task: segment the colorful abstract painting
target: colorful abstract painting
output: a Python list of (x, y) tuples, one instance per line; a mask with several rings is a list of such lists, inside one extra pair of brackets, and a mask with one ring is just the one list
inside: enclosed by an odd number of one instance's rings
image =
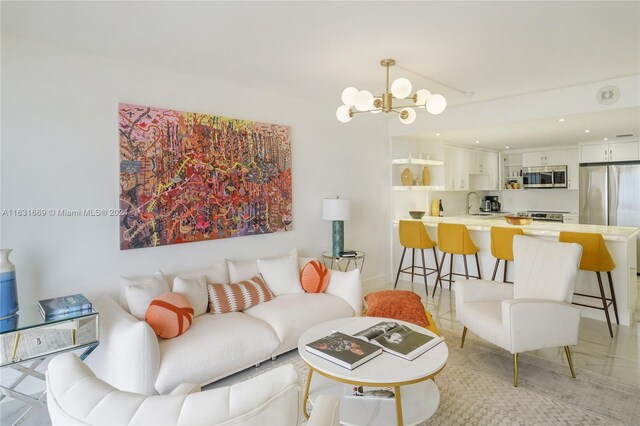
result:
[(279, 232), (292, 229), (292, 194), (290, 128), (286, 126), (129, 104), (119, 104), (120, 176), (120, 241), (122, 250), (188, 242)]

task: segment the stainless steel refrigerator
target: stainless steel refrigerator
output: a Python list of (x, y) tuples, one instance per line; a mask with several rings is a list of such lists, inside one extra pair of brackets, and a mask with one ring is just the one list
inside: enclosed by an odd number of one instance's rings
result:
[[(581, 164), (579, 179), (579, 220), (581, 224), (588, 224), (617, 226), (640, 227), (640, 162), (622, 162), (618, 163), (596, 164)], [(640, 270), (640, 238), (638, 244), (638, 265)]]

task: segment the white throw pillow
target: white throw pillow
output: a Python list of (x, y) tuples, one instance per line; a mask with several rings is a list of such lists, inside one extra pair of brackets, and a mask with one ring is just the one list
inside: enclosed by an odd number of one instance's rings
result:
[(182, 293), (190, 302), (194, 310), (194, 318), (207, 312), (208, 303), (207, 282), (205, 276), (201, 276), (194, 278), (189, 278), (175, 277), (173, 285), (173, 292)]
[[(226, 262), (228, 270), (228, 276), (229, 280), (228, 283), (235, 283), (248, 280), (252, 278), (260, 272), (257, 263), (257, 259), (236, 260), (226, 259)], [(287, 258), (290, 256), (297, 256), (297, 249), (294, 248), (284, 255), (266, 258), (267, 259)]]
[(347, 301), (354, 310), (355, 316), (362, 316), (363, 298), (360, 272), (357, 268), (352, 270), (344, 272), (337, 270), (330, 271), (330, 276), (329, 283), (325, 291), (326, 294), (337, 296)]
[(168, 286), (170, 282), (160, 269), (155, 274), (148, 276), (120, 276), (120, 282), (119, 303), (126, 311), (130, 313), (130, 308), (127, 299), (126, 292), (126, 288), (132, 285), (136, 285), (143, 284), (150, 282), (154, 282), (155, 279), (159, 278), (163, 280)]
[(125, 289), (125, 294), (131, 315), (140, 320), (144, 320), (147, 309), (152, 300), (162, 294), (170, 291), (169, 286), (163, 277), (153, 276), (143, 282), (136, 284), (127, 286)]
[(225, 261), (220, 261), (209, 267), (200, 269), (181, 272), (173, 274), (174, 278), (179, 277), (185, 279), (197, 278), (204, 276), (207, 283), (215, 283), (228, 284), (229, 282), (227, 265)]
[(300, 275), (297, 256), (293, 255), (288, 257), (271, 259), (258, 259), (257, 262), (259, 271), (262, 275), (267, 285), (275, 296), (294, 293), (305, 293), (300, 282)]

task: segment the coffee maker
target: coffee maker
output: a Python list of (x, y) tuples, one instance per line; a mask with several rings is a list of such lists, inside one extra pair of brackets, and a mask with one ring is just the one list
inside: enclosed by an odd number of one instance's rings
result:
[(486, 196), (484, 201), (482, 202), (483, 210), (485, 211), (500, 212), (501, 210), (501, 206), (499, 201), (498, 200), (499, 196)]

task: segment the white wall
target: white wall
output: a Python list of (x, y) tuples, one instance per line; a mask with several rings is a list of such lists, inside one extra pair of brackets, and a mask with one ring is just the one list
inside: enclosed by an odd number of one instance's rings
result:
[(152, 274), (156, 269), (172, 272), (207, 266), (222, 258), (247, 258), (280, 253), (296, 247), (305, 255), (319, 256), (323, 250), (330, 248), (331, 224), (321, 219), (321, 198), (338, 195), (352, 199), (352, 220), (345, 223), (346, 246), (367, 252), (364, 276), (372, 281), (390, 278), (390, 233), (388, 128), (385, 119), (356, 120), (346, 125), (335, 120), (334, 105), (321, 105), (280, 95), (93, 55), (12, 37), (3, 37), (1, 41), (1, 187), (0, 209), (55, 209), (118, 208), (119, 153), (117, 127), (117, 103), (125, 102), (289, 125), (292, 131), (294, 230), (289, 232), (124, 251), (120, 251), (118, 237), (119, 223), (117, 217), (20, 217), (2, 216), (0, 222), (0, 247), (14, 249), (13, 260), (17, 266), (20, 306), (35, 303), (38, 299), (80, 292), (95, 299), (100, 293), (116, 293), (120, 274)]

